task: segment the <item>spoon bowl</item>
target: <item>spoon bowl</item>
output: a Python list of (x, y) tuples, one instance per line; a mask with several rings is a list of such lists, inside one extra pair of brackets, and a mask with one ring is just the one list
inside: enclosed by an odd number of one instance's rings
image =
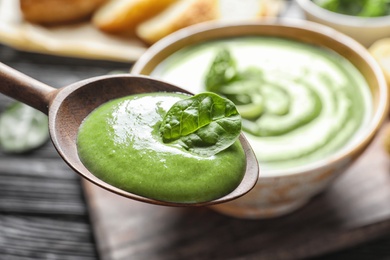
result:
[(35, 108), (48, 115), (51, 140), (62, 159), (76, 172), (89, 181), (107, 190), (128, 198), (152, 204), (168, 206), (206, 206), (226, 202), (237, 198), (245, 194), (253, 188), (257, 182), (259, 171), (257, 159), (245, 137), (241, 134), (239, 139), (246, 155), (246, 171), (243, 179), (237, 188), (229, 194), (215, 200), (198, 203), (179, 203), (162, 201), (141, 196), (117, 188), (101, 180), (91, 173), (81, 162), (77, 151), (76, 140), (79, 127), (83, 120), (97, 107), (110, 100), (134, 94), (157, 92), (177, 92), (193, 94), (185, 90), (170, 84), (145, 76), (137, 76), (126, 74), (101, 76), (83, 80), (62, 88), (56, 89), (29, 77), (5, 65), (0, 63), (0, 92)]

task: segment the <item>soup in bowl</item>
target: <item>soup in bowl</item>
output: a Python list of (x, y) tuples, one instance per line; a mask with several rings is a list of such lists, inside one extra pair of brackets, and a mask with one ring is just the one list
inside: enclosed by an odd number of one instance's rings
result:
[(213, 207), (217, 211), (233, 216), (248, 218), (262, 218), (279, 216), (291, 212), (308, 202), (310, 198), (322, 191), (362, 153), (374, 137), (385, 117), (388, 105), (387, 96), (387, 87), (382, 72), (367, 50), (354, 40), (330, 28), (309, 22), (281, 20), (231, 24), (214, 22), (195, 26), (182, 30), (165, 38), (150, 48), (134, 65), (132, 73), (149, 75), (178, 85), (194, 93), (209, 91), (218, 93), (231, 99), (236, 105), (243, 119), (243, 131), (256, 154), (261, 170), (257, 185), (251, 192), (239, 199)]
[[(325, 25), (333, 28), (355, 39), (365, 46), (368, 47), (380, 39), (390, 37), (390, 25), (389, 4), (379, 1), (339, 1), (341, 0), (336, 1), (338, 5), (326, 5), (325, 1), (311, 0), (296, 0), (295, 2), (302, 11), (307, 20)], [(385, 5), (383, 6), (377, 5), (378, 3)], [(330, 7), (337, 8), (334, 10)]]

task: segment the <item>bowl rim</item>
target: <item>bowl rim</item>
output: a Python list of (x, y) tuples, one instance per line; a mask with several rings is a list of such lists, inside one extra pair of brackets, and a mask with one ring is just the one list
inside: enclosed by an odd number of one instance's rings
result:
[(377, 109), (373, 111), (373, 114), (366, 129), (360, 132), (353, 144), (342, 148), (322, 159), (316, 160), (307, 164), (287, 169), (268, 170), (266, 175), (261, 174), (262, 170), (260, 161), (260, 178), (279, 178), (285, 176), (302, 175), (316, 171), (327, 171), (331, 165), (344, 165), (339, 163), (346, 158), (354, 158), (350, 156), (363, 150), (371, 143), (387, 116), (389, 110), (388, 91), (387, 83), (381, 68), (365, 47), (352, 38), (334, 29), (324, 25), (304, 20), (285, 18), (271, 18), (254, 21), (235, 21), (231, 22), (223, 21), (214, 21), (193, 25), (170, 34), (153, 45), (135, 62), (130, 72), (133, 74), (140, 74), (149, 62), (157, 55), (176, 43), (184, 40), (190, 37), (200, 37), (197, 35), (208, 31), (217, 30), (231, 27), (254, 26), (278, 26), (300, 30), (308, 31), (314, 34), (320, 34), (333, 40), (346, 47), (364, 60), (373, 73), (378, 84), (378, 102)]
[(314, 3), (310, 0), (295, 0), (301, 9), (313, 16), (324, 21), (334, 24), (358, 28), (365, 27), (369, 28), (380, 27), (385, 27), (390, 26), (390, 15), (383, 16), (377, 17), (361, 17), (350, 15), (343, 14), (334, 12), (321, 7)]

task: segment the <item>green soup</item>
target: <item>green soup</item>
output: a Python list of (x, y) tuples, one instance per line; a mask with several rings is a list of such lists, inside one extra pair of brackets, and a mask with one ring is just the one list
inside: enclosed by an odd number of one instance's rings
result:
[(321, 7), (326, 9), (330, 11), (342, 14), (363, 17), (379, 17), (383, 16), (390, 15), (390, 2), (386, 0), (352, 0), (354, 1), (348, 0), (312, 0), (313, 2)]
[(189, 97), (183, 94), (163, 93), (151, 93), (135, 95), (113, 100), (99, 107), (90, 114), (82, 124), (79, 130), (77, 142), (79, 156), (84, 165), (96, 176), (106, 182), (121, 189), (143, 196), (164, 201), (187, 203), (201, 202), (215, 199), (227, 194), (236, 188), (242, 180), (246, 165), (245, 154), (238, 140), (229, 148), (211, 157), (205, 157), (190, 153), (182, 148), (163, 143), (158, 129), (165, 114), (176, 101)]
[[(282, 170), (314, 163), (343, 149), (354, 142), (355, 138), (369, 120), (372, 113), (372, 97), (364, 77), (349, 61), (334, 52), (314, 46), (286, 39), (269, 37), (242, 37), (242, 38), (213, 41), (181, 49), (162, 62), (151, 75), (178, 85), (196, 93), (205, 91), (206, 78), (217, 53), (223, 48), (228, 50), (234, 59), (237, 69), (242, 74), (230, 77), (239, 79), (233, 84), (224, 87), (224, 93), (234, 92), (243, 94), (234, 100), (243, 118), (243, 129), (260, 162), (263, 176)], [(256, 100), (256, 109), (247, 109), (251, 104), (245, 104), (246, 100)], [(225, 73), (232, 74), (228, 68)], [(244, 78), (248, 75), (249, 80)]]

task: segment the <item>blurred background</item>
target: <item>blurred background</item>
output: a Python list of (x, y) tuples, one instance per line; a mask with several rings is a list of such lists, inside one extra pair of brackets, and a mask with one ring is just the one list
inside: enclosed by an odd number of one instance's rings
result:
[[(172, 208), (149, 205), (119, 197), (83, 180), (64, 163), (49, 140), (47, 117), (0, 94), (0, 259), (209, 259), (390, 259), (390, 175), (388, 155), (387, 121), (362, 156), (339, 178), (305, 205), (283, 215), (257, 219), (246, 219), (225, 215), (208, 208)], [(390, 39), (390, 4), (383, 0), (383, 5), (364, 6), (365, 2), (382, 2), (378, 1), (346, 1), (360, 3), (360, 13), (354, 11), (355, 7), (339, 4), (344, 1), (275, 0), (24, 0), (0, 0), (0, 62), (5, 64), (51, 86), (59, 88), (86, 78), (113, 73), (129, 73), (134, 64), (153, 46), (179, 30), (184, 36), (187, 27), (203, 22), (241, 22), (266, 21), (290, 23), (311, 21), (331, 27), (354, 38), (375, 60), (383, 73), (382, 77), (390, 82)]]

